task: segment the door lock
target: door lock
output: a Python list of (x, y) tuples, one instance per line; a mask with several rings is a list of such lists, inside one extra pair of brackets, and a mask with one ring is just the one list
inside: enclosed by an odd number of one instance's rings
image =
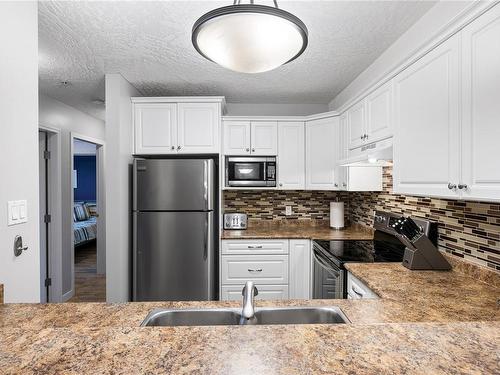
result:
[(23, 253), (21, 252), (28, 250), (28, 246), (24, 246), (23, 248), (23, 244), (22, 237), (19, 235), (18, 234), (15, 238), (14, 243), (14, 254), (17, 258), (18, 257)]

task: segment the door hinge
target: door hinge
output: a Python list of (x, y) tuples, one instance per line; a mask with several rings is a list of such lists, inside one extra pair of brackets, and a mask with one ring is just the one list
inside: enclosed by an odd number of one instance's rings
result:
[(51, 278), (46, 278), (45, 281), (44, 286), (45, 284), (45, 287), (51, 286), (52, 282)]
[(51, 215), (49, 214), (45, 214), (44, 217), (44, 222), (46, 223), (50, 223), (51, 221)]
[(44, 152), (44, 159), (49, 160), (51, 157), (51, 152), (46, 150)]

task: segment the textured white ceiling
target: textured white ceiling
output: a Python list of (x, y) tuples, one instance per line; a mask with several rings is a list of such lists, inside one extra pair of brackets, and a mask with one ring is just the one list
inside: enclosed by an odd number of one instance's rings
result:
[[(202, 58), (191, 45), (191, 27), (195, 20), (210, 9), (229, 4), (233, 1), (183, 1), (137, 2), (39, 2), (39, 13), (40, 90), (48, 95), (100, 118), (104, 118), (104, 106), (94, 101), (104, 98), (104, 73), (120, 73), (144, 95), (225, 95), (228, 102), (243, 103), (327, 103), (332, 99), (435, 3), (427, 1), (278, 1), (280, 7), (295, 14), (303, 20), (309, 29), (309, 45), (305, 53), (293, 62), (270, 72), (254, 75), (236, 73), (218, 66)], [(271, 1), (264, 0), (258, 3), (272, 5)], [(69, 85), (61, 85), (60, 81), (69, 81)]]

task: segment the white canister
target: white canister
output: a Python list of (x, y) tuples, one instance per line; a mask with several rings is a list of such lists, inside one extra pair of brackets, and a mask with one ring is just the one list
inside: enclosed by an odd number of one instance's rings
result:
[(330, 227), (335, 229), (339, 229), (344, 228), (344, 202), (331, 202), (330, 205)]

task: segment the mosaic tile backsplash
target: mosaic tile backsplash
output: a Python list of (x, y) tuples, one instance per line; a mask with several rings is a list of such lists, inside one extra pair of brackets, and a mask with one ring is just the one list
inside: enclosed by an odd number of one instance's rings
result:
[[(359, 223), (372, 226), (374, 210), (382, 210), (427, 218), (439, 223), (439, 246), (441, 250), (500, 272), (500, 204), (416, 197), (392, 194), (392, 167), (384, 168), (383, 192), (352, 192), (304, 191), (224, 191), (224, 212), (245, 212), (251, 219), (274, 220), (329, 220), (329, 203), (337, 198), (345, 203), (346, 222)], [(285, 216), (285, 205), (291, 205), (293, 209), (293, 216)]]
[[(278, 191), (264, 190), (260, 191), (254, 190), (232, 190), (230, 191), (224, 191), (224, 212), (228, 213), (237, 212), (242, 212), (247, 214), (250, 219), (273, 220), (329, 220), (330, 202), (338, 199), (345, 202), (345, 209), (346, 217), (349, 218), (349, 209), (348, 204), (349, 198), (347, 192), (319, 191)], [(291, 205), (293, 211), (291, 216), (285, 216), (285, 206)]]

